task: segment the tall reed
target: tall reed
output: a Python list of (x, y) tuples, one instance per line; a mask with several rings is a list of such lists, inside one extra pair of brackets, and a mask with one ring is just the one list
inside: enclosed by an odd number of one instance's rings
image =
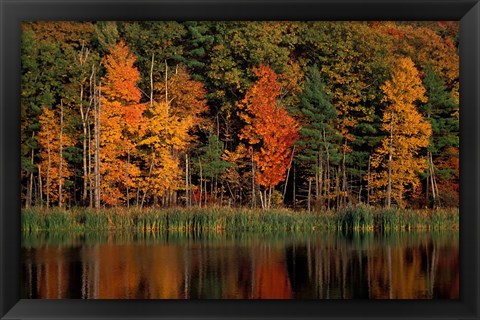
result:
[(459, 229), (459, 213), (457, 209), (422, 210), (386, 209), (363, 206), (342, 209), (337, 211), (295, 211), (287, 209), (253, 210), (246, 208), (211, 207), (204, 208), (194, 207), (177, 207), (165, 209), (151, 208), (113, 208), (96, 210), (92, 209), (76, 208), (67, 210), (31, 208), (22, 210), (22, 230), (26, 232), (46, 230), (52, 231), (67, 230), (120, 230), (144, 232), (165, 230), (189, 232), (224, 231), (235, 232), (261, 232), (265, 233), (283, 231), (337, 230), (348, 231), (371, 231), (432, 230)]

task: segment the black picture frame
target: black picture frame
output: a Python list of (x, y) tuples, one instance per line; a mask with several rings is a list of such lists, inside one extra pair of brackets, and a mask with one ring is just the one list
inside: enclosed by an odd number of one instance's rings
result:
[[(223, 318), (227, 319), (306, 318), (332, 318), (451, 319), (480, 319), (479, 302), (479, 209), (480, 155), (479, 151), (480, 97), (480, 7), (478, 0), (383, 0), (298, 0), (139, 0), (102, 1), (88, 0), (0, 0), (1, 47), (0, 66), (0, 121), (1, 125), (0, 146), (0, 311), (1, 319), (204, 319)], [(20, 153), (20, 23), (27, 20), (396, 20), (456, 20), (460, 21), (460, 174), (461, 195), (460, 216), (460, 300), (455, 300), (291, 300), (248, 301), (244, 300), (133, 300), (20, 300)]]

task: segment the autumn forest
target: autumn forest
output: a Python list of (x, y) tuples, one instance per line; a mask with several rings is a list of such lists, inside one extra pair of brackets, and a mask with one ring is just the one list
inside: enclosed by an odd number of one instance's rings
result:
[(263, 21), (47, 22), (22, 22), (21, 67), (21, 220), (22, 235), (21, 298), (152, 299), (458, 299), (460, 290), (459, 259), (459, 23), (446, 21), (392, 22)]
[(297, 211), (322, 212), (364, 206), (375, 208), (426, 209), (457, 208), (459, 200), (459, 91), (458, 22), (204, 22), (169, 22), (27, 22), (22, 24), (21, 150), (22, 205), (26, 208), (170, 208), (175, 207), (286, 208)]

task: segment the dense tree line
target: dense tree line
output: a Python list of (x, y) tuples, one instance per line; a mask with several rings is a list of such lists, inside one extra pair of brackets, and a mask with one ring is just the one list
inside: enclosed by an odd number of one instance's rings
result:
[(421, 207), (458, 206), (459, 156), (459, 91), (458, 22), (205, 22), (30, 22), (22, 24), (21, 159), (22, 202), (24, 206), (69, 207), (205, 205), (213, 204), (260, 207), (283, 206), (309, 209), (333, 209), (362, 203), (382, 206)]

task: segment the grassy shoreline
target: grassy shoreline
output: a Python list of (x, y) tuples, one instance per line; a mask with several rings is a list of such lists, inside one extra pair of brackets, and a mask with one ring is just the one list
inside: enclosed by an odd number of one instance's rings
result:
[(56, 208), (47, 209), (37, 208), (22, 209), (22, 232), (51, 231), (90, 231), (110, 230), (140, 232), (173, 231), (188, 232), (221, 232), (225, 231), (246, 232), (283, 232), (316, 230), (321, 231), (398, 231), (421, 230), (459, 230), (459, 210), (455, 208), (449, 209), (427, 210), (390, 209), (359, 206), (337, 211), (308, 212), (304, 211), (295, 211), (287, 209), (254, 210), (246, 208), (212, 207), (201, 208), (197, 207), (179, 207), (163, 209), (159, 208), (114, 208), (97, 210), (86, 208), (74, 208), (67, 210)]

